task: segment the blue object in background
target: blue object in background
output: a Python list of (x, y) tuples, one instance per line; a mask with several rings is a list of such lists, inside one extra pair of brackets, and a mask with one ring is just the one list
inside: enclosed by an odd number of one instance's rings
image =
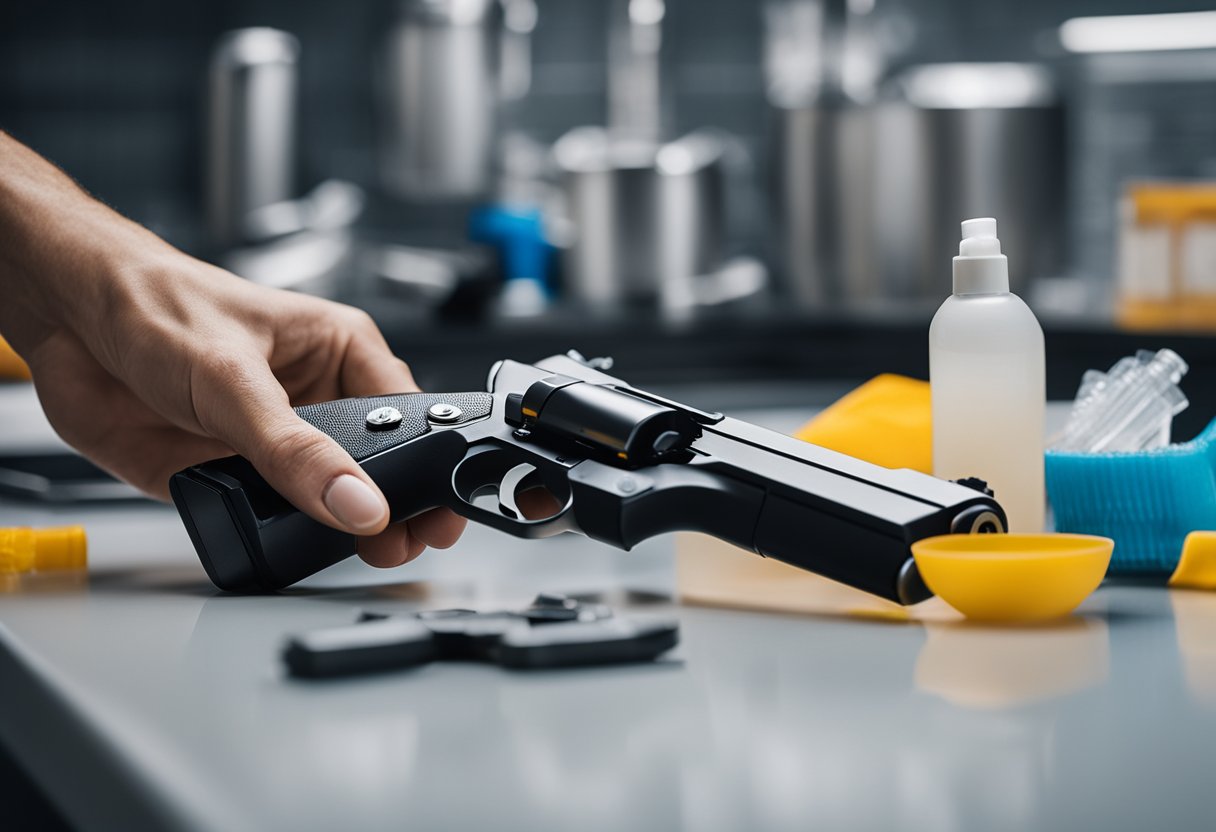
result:
[(1191, 441), (1148, 451), (1130, 452), (1084, 453), (1048, 451), (1046, 455), (1046, 486), (1054, 510), (1056, 531), (1103, 535), (1116, 540), (1110, 567), (1110, 573), (1171, 573), (1178, 565), (1185, 536), (1192, 531), (1216, 529), (1216, 419), (1203, 432)]
[(471, 240), (495, 246), (500, 252), (506, 281), (524, 280), (535, 281), (546, 300), (552, 296), (549, 276), (552, 248), (545, 236), (542, 212), (538, 208), (491, 204), (474, 210), (469, 217), (468, 232)]

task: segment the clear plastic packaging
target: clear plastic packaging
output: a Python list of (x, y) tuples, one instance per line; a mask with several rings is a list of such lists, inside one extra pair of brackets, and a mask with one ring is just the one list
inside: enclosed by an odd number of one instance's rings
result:
[(1107, 373), (1091, 370), (1084, 374), (1066, 426), (1051, 445), (1052, 449), (1071, 452), (1136, 451), (1162, 447), (1169, 444), (1171, 423), (1174, 416), (1186, 408), (1188, 403), (1178, 384), (1188, 369), (1186, 362), (1173, 350), (1163, 349), (1155, 353), (1145, 350), (1117, 362)]

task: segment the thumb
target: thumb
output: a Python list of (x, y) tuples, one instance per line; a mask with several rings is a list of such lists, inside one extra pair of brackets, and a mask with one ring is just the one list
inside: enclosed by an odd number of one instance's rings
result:
[(351, 456), (331, 438), (299, 418), (291, 407), (286, 393), (261, 356), (252, 356), (244, 360), (230, 356), (212, 362), (191, 377), (191, 393), (196, 414), (203, 429), (249, 460), (270, 485), (300, 510), (326, 525), (359, 535), (377, 534), (387, 526), (390, 511), (383, 494)]

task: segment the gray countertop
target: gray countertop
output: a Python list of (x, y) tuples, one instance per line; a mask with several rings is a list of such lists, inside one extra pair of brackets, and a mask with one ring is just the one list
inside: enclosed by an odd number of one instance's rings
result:
[(209, 586), (172, 509), (144, 504), (114, 509), (35, 509), (0, 503), (0, 524), (84, 522), (92, 537), (87, 581), (27, 581), (0, 598), (0, 738), (73, 823), (84, 829), (630, 829), (1123, 830), (1212, 828), (1211, 773), (1216, 762), (1216, 595), (1132, 585), (1103, 586), (1071, 619), (1037, 628), (999, 628), (877, 620), (830, 614), (797, 616), (665, 604), (642, 595), (614, 596), (621, 605), (675, 614), (683, 625), (681, 647), (659, 664), (515, 673), (472, 664), (440, 664), (358, 680), (304, 683), (285, 677), (277, 652), (286, 633), (351, 621), (361, 608), (385, 611), (524, 603), (539, 590), (574, 592), (638, 589), (670, 593), (675, 584), (671, 539), (662, 537), (625, 554), (574, 536), (524, 543), (484, 528), (472, 528), (455, 548), (384, 573), (349, 561), (274, 597), (223, 597)]

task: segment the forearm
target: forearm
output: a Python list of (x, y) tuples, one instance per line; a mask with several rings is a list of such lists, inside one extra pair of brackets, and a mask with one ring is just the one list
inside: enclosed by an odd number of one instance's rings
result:
[(417, 390), (407, 366), (393, 356), (370, 317), (357, 310), (317, 298), (262, 287), (184, 254), (90, 197), (54, 166), (0, 131), (0, 331), (26, 359), (47, 418), (68, 443), (106, 469), (152, 494), (164, 497), (170, 474), (190, 464), (236, 452), (249, 459), (275, 490), (319, 521), (361, 537), (360, 552), (367, 561), (388, 567), (418, 555), (425, 544), (448, 546), (458, 537), (464, 523), (449, 513), (428, 513), (387, 530), (388, 503), (365, 471), (332, 439), (303, 420), (291, 408), (292, 403)]
[(20, 352), (27, 355), (54, 330), (67, 327), (83, 334), (104, 321), (114, 300), (114, 282), (137, 267), (142, 258), (152, 261), (170, 248), (154, 235), (89, 196), (58, 168), (8, 135), (0, 131), (0, 299), (0, 330)]

